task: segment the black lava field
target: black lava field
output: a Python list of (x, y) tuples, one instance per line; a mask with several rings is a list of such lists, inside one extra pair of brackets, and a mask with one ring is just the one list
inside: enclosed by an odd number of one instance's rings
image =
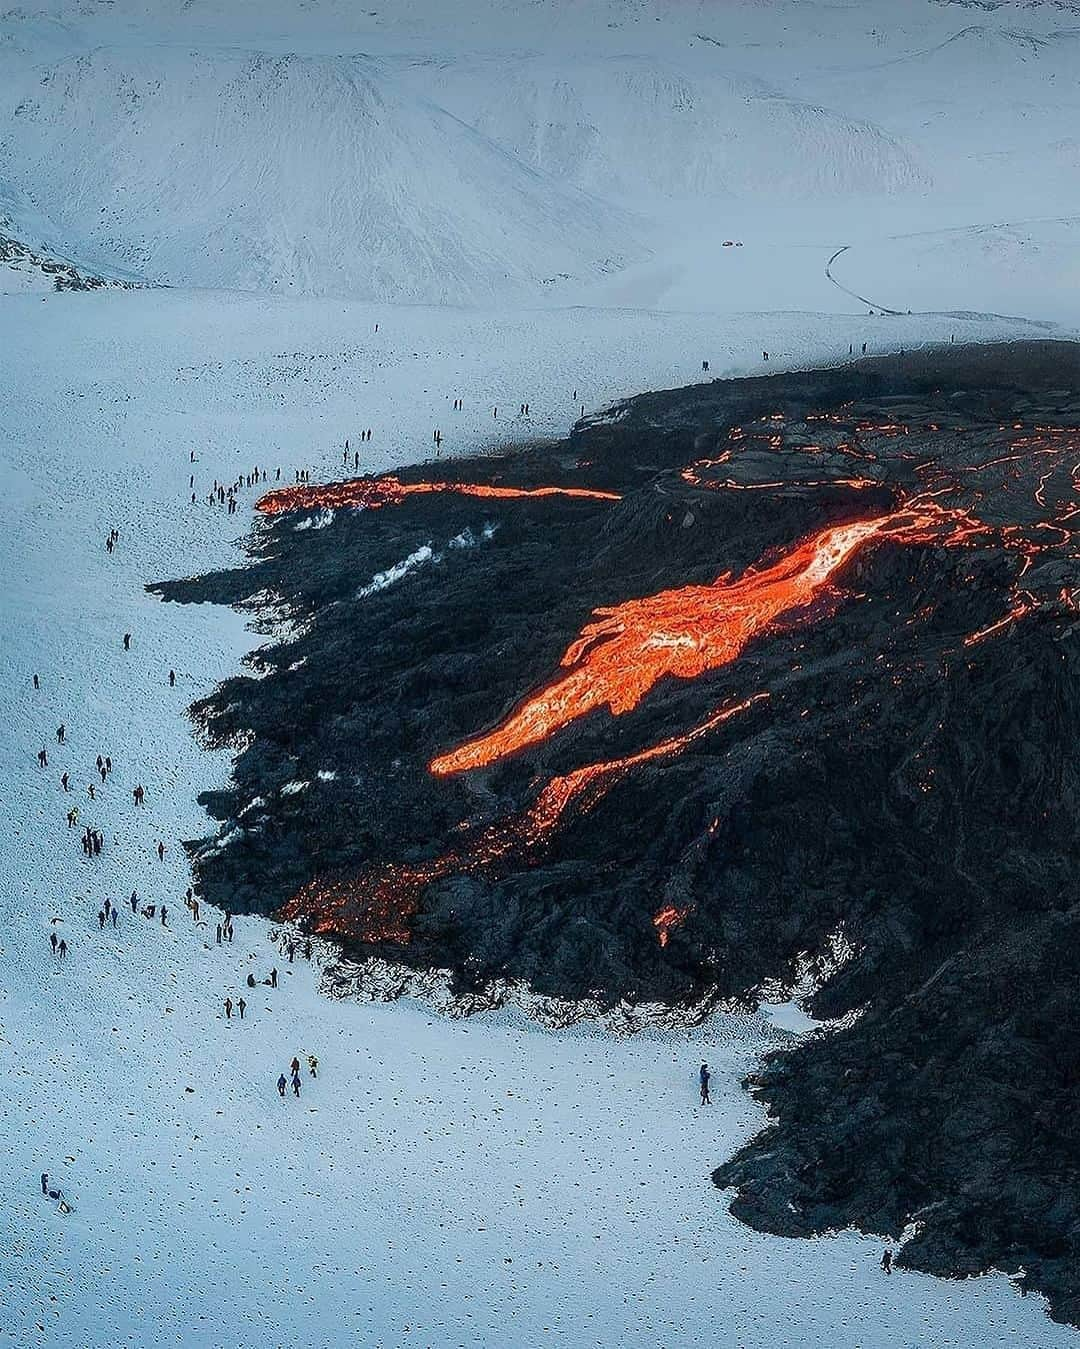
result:
[(837, 1024), (769, 1057), (749, 1086), (771, 1109), (768, 1128), (714, 1174), (740, 1218), (763, 1230), (802, 1236), (850, 1226), (904, 1240), (897, 1263), (947, 1276), (998, 1268), (1048, 1296), (1054, 1317), (1080, 1322), (1080, 759), (1080, 360), (1074, 345), (1035, 343), (879, 358), (839, 369), (713, 383), (635, 397), (558, 441), (480, 458), (414, 466), (379, 479), (285, 488), (264, 499), (246, 567), (151, 587), (169, 600), (240, 605), (271, 637), (251, 664), (192, 710), (208, 742), (237, 748), (232, 785), (202, 798), (221, 830), (190, 845), (200, 893), (229, 910), (270, 914), (337, 941), (350, 956), (449, 971), (463, 998), (517, 983), (558, 999), (669, 1004), (695, 1017), (724, 999), (754, 1006), (762, 989), (813, 978), (809, 1012)]

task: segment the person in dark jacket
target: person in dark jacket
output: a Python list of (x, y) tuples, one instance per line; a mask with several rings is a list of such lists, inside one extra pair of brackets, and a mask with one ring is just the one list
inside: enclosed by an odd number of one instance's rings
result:
[(711, 1074), (706, 1064), (702, 1062), (699, 1072), (700, 1093), (702, 1105), (706, 1105), (711, 1103), (709, 1088)]

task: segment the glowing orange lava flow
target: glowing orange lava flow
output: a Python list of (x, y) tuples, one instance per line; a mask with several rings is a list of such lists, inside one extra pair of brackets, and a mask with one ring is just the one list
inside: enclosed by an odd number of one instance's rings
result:
[(529, 698), (498, 727), (431, 761), (432, 773), (445, 775), (485, 766), (545, 739), (578, 718), (606, 705), (615, 716), (629, 712), (665, 676), (690, 679), (734, 661), (752, 639), (765, 633), (782, 616), (806, 607), (822, 595), (851, 556), (871, 542), (886, 538), (905, 543), (930, 542), (957, 543), (987, 528), (961, 509), (946, 509), (926, 496), (888, 514), (824, 529), (805, 539), (769, 567), (748, 570), (736, 581), (726, 573), (711, 585), (680, 588), (594, 611), (593, 620), (564, 654), (560, 665), (569, 672)]
[(621, 500), (620, 494), (592, 489), (546, 486), (533, 488), (520, 488), (482, 484), (424, 481), (404, 484), (396, 476), (388, 475), (377, 478), (366, 478), (312, 485), (304, 484), (271, 490), (256, 503), (256, 509), (268, 515), (297, 510), (358, 507), (371, 509), (400, 504), (409, 494), (452, 493), (483, 498), (541, 498), (554, 496), (607, 501)]
[(626, 771), (648, 761), (676, 755), (729, 719), (770, 696), (761, 691), (737, 703), (723, 707), (689, 731), (629, 755), (588, 765), (547, 782), (532, 806), (522, 814), (484, 827), (468, 847), (419, 864), (392, 864), (367, 873), (338, 880), (313, 880), (290, 898), (279, 913), (282, 921), (302, 922), (313, 931), (371, 943), (381, 941), (404, 943), (409, 940), (409, 919), (416, 913), (425, 887), (436, 880), (455, 874), (481, 874), (500, 862), (538, 848), (553, 831), (572, 802), (589, 791), (580, 808), (590, 810)]

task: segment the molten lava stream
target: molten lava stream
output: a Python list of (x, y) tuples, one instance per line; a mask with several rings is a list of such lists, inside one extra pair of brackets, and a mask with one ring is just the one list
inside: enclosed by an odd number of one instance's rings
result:
[(360, 507), (375, 510), (387, 505), (398, 505), (409, 495), (440, 493), (450, 493), (475, 497), (507, 499), (559, 497), (609, 501), (621, 500), (620, 494), (600, 490), (551, 486), (520, 488), (481, 484), (427, 481), (403, 483), (394, 474), (375, 478), (364, 478), (314, 485), (299, 485), (271, 490), (256, 503), (256, 509), (267, 515), (296, 510)]
[(530, 697), (498, 727), (431, 761), (429, 770), (440, 776), (482, 767), (544, 740), (573, 721), (604, 705), (616, 716), (629, 711), (665, 676), (690, 679), (734, 661), (752, 639), (768, 632), (780, 617), (805, 608), (822, 595), (854, 554), (872, 542), (888, 538), (898, 542), (959, 542), (986, 528), (964, 511), (944, 507), (923, 496), (888, 514), (824, 529), (802, 540), (771, 566), (748, 570), (736, 581), (726, 573), (710, 586), (683, 587), (599, 610), (560, 660), (567, 673)]
[(689, 731), (623, 757), (588, 765), (547, 782), (532, 806), (521, 815), (492, 823), (481, 830), (470, 845), (422, 864), (393, 864), (355, 876), (332, 880), (318, 878), (302, 888), (280, 909), (279, 920), (302, 923), (312, 931), (364, 942), (394, 942), (403, 944), (409, 940), (409, 921), (417, 911), (426, 885), (453, 874), (483, 874), (505, 861), (517, 860), (545, 844), (570, 805), (589, 791), (581, 809), (590, 809), (626, 771), (650, 760), (674, 756), (728, 720), (770, 696), (761, 691), (734, 704), (726, 705)]

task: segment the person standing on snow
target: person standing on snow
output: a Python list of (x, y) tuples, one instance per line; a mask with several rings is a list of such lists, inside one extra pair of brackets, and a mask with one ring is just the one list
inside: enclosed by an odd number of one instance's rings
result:
[(281, 1074), (277, 1082), (277, 1087), (280, 1097), (284, 1100), (287, 1084), (287, 1080), (284, 1074)]
[(244, 1019), (245, 1012), (247, 1004), (244, 998), (241, 996), (238, 1001), (238, 1010), (240, 1019)]
[(890, 1249), (885, 1249), (881, 1259), (881, 1267), (886, 1274), (891, 1274), (892, 1270), (892, 1253)]
[(699, 1076), (701, 1103), (703, 1105), (711, 1104), (709, 1089), (711, 1074), (706, 1064), (702, 1062), (699, 1072)]
[(227, 1020), (231, 1018), (233, 1007), (231, 998), (226, 997), (224, 1004), (224, 1008)]
[(294, 1072), (291, 1081), (294, 1096), (298, 1099), (300, 1098), (301, 1080), (298, 1072)]

